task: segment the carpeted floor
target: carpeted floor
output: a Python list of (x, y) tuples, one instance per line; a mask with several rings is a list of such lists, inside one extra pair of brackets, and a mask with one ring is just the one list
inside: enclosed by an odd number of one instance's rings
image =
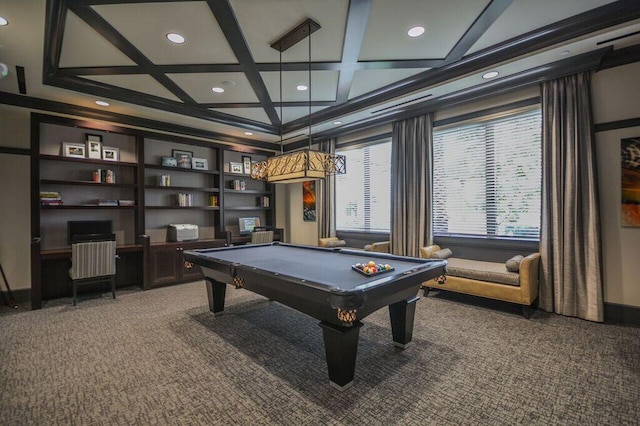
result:
[(510, 311), (463, 303), (436, 294), (418, 301), (413, 342), (404, 352), (392, 346), (387, 309), (381, 310), (365, 319), (361, 332), (354, 387), (340, 393), (328, 385), (321, 331), (316, 320), (244, 290), (228, 289), (226, 314), (215, 318), (208, 310), (203, 281), (144, 292), (134, 289), (119, 290), (116, 301), (108, 295), (82, 299), (76, 308), (68, 298), (51, 301), (41, 311), (3, 310), (0, 316), (0, 423), (8, 425), (96, 424), (105, 425), (161, 424), (285, 424), (354, 425), (429, 424), (625, 425), (640, 424), (640, 328), (597, 324), (536, 311), (529, 321)]

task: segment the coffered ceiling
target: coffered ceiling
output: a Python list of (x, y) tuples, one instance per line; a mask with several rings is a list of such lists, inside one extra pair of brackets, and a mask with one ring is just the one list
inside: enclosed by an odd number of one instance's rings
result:
[[(638, 61), (640, 56), (640, 0), (217, 0), (195, 1), (157, 0), (2, 0), (0, 14), (9, 24), (0, 27), (0, 62), (7, 65), (9, 74), (0, 81), (0, 102), (46, 110), (81, 111), (97, 118), (128, 116), (182, 130), (197, 129), (213, 138), (269, 149), (278, 148), (281, 133), (285, 144), (307, 139), (310, 123), (314, 137), (332, 136), (494, 93), (504, 92), (564, 74), (609, 63)], [(281, 53), (270, 45), (309, 18), (321, 28)], [(187, 38), (183, 44), (174, 44), (165, 37), (173, 31)], [(424, 34), (415, 38), (407, 36), (409, 27), (424, 26)], [(300, 83), (311, 87), (311, 103), (308, 92), (295, 89)], [(499, 76), (483, 80), (483, 73), (497, 71)], [(95, 104), (96, 99), (110, 103), (106, 108)], [(212, 87), (225, 89), (222, 93), (213, 92)]]

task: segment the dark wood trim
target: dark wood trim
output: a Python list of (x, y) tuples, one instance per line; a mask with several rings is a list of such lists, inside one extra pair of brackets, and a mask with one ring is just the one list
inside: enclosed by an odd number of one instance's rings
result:
[[(42, 297), (41, 274), (41, 241), (40, 237), (34, 238), (32, 236), (30, 248), (30, 256), (31, 264), (30, 262), (31, 274), (31, 310), (40, 309), (42, 306)], [(33, 209), (32, 211), (32, 218), (33, 216)], [(36, 185), (32, 185), (33, 188)]]
[[(234, 103), (203, 103), (198, 105), (208, 108), (257, 108), (261, 107), (261, 103), (247, 102), (238, 102)], [(283, 102), (282, 105), (284, 107), (307, 107), (310, 103), (307, 101), (291, 101), (289, 102)], [(337, 105), (337, 101), (312, 101), (310, 106), (332, 106)], [(280, 102), (274, 102), (274, 106), (278, 107), (280, 106)]]
[(606, 302), (604, 302), (604, 319), (605, 323), (619, 323), (640, 326), (640, 307)]
[(383, 139), (387, 139), (392, 137), (392, 132), (386, 132), (377, 135), (371, 136), (350, 141), (345, 143), (337, 144), (335, 149), (343, 148), (360, 145), (364, 145), (375, 142), (382, 141)]
[[(33, 265), (33, 254), (34, 244), (38, 243), (37, 251), (39, 257), (40, 247), (40, 202), (39, 185), (34, 185), (34, 182), (40, 182), (40, 126), (37, 114), (32, 112), (30, 119), (30, 142), (31, 146), (30, 151), (32, 155), (30, 157), (30, 177), (31, 181), (30, 200), (31, 224), (32, 263)], [(33, 277), (34, 272), (32, 267), (32, 284), (34, 281)], [(38, 261), (38, 272), (41, 266)]]
[(66, 25), (66, 20), (67, 8), (64, 0), (51, 0), (46, 3), (47, 6), (45, 20), (45, 36), (43, 54), (43, 81), (45, 81), (50, 77), (55, 74), (58, 66), (62, 47), (63, 36)]
[(342, 103), (347, 101), (351, 90), (355, 69), (351, 66), (357, 63), (360, 53), (366, 30), (370, 10), (372, 4), (372, 0), (350, 0), (349, 5), (341, 61), (342, 67), (339, 74), (336, 97), (337, 102)]
[(5, 147), (1, 147), (0, 145), (0, 154), (22, 155), (27, 155), (27, 156), (31, 155), (31, 149), (19, 148)]
[(218, 23), (237, 59), (242, 66), (244, 72), (250, 84), (261, 103), (273, 127), (280, 127), (280, 119), (270, 97), (267, 89), (257, 68), (248, 46), (241, 31), (233, 10), (228, 0), (207, 0), (207, 3)]
[(445, 60), (446, 64), (460, 60), (467, 52), (485, 33), (495, 22), (502, 14), (513, 2), (513, 0), (492, 0), (477, 18), (471, 26), (448, 54)]
[[(246, 150), (251, 147), (272, 152), (279, 148), (275, 144), (247, 139), (234, 137), (221, 133), (192, 128), (156, 120), (148, 119), (110, 112), (98, 109), (88, 108), (75, 105), (26, 96), (22, 96), (5, 92), (0, 92), (0, 104), (4, 104), (61, 114), (65, 114), (83, 117), (87, 119), (114, 122), (124, 125), (140, 127), (173, 133), (231, 143), (231, 148)], [(127, 133), (135, 133), (135, 129), (128, 129)], [(155, 134), (160, 135), (160, 133), (146, 132), (148, 134)]]
[(640, 62), (640, 44), (612, 51), (605, 55), (601, 63), (599, 70), (603, 70), (628, 64), (638, 62)]
[(594, 132), (601, 132), (614, 130), (628, 128), (636, 127), (640, 127), (640, 116), (635, 118), (627, 119), (603, 123), (599, 123), (594, 126)]
[(98, 33), (117, 48), (129, 58), (139, 65), (142, 69), (183, 102), (189, 105), (194, 105), (197, 103), (173, 81), (163, 73), (159, 72), (151, 61), (93, 9), (89, 6), (73, 6), (69, 8)]

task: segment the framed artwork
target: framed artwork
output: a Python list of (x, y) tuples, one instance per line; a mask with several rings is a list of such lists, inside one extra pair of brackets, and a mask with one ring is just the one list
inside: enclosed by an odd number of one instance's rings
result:
[(102, 159), (102, 135), (97, 135), (87, 134), (87, 150), (88, 158), (93, 159)]
[(311, 180), (302, 182), (303, 192), (303, 221), (316, 221), (316, 194), (315, 181)]
[(118, 148), (108, 147), (103, 147), (102, 150), (102, 159), (108, 161), (119, 161), (119, 150)]
[(623, 227), (640, 227), (640, 137), (621, 139), (621, 223)]
[(230, 173), (235, 173), (242, 174), (243, 172), (243, 163), (231, 162), (229, 163), (230, 167)]
[(246, 174), (250, 174), (251, 172), (251, 158), (248, 156), (242, 156), (243, 169), (243, 173)]
[(177, 167), (182, 168), (186, 168), (191, 169), (191, 165), (193, 154), (193, 152), (174, 149), (172, 151), (172, 156), (176, 159), (177, 163)]
[(63, 142), (63, 157), (80, 158), (86, 158), (86, 146), (82, 144)]
[(163, 156), (162, 155), (161, 165), (165, 167), (177, 167), (177, 161), (175, 157)]
[(208, 170), (208, 160), (203, 158), (198, 158), (192, 157), (191, 162), (192, 160), (192, 169), (199, 170)]

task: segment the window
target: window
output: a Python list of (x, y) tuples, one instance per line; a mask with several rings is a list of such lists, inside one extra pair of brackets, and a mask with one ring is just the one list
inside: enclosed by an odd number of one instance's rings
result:
[(495, 237), (515, 237), (519, 239), (539, 239), (541, 206), (541, 111), (537, 108), (526, 112), (513, 113), (496, 119), (478, 120), (469, 124), (434, 130), (433, 227), (434, 235), (465, 235)]
[(347, 157), (347, 173), (336, 177), (335, 203), (336, 217), (336, 229), (344, 231), (379, 232), (390, 232), (391, 157), (391, 140), (385, 142), (354, 148), (337, 149), (336, 153)]

